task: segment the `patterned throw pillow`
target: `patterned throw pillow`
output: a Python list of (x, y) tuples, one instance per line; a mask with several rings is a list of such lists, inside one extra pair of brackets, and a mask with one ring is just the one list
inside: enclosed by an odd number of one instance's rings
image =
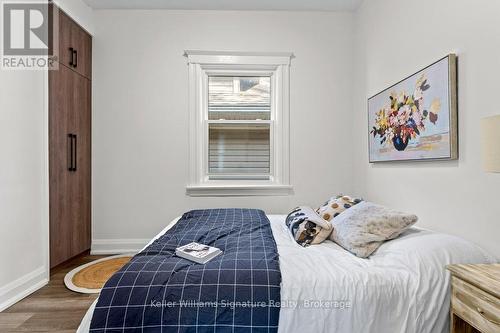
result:
[(369, 256), (385, 241), (396, 238), (405, 230), (414, 224), (419, 218), (415, 215), (393, 210), (383, 206), (368, 202), (363, 202), (346, 211), (332, 221), (332, 224), (334, 229), (329, 238), (358, 257), (365, 258)]
[(309, 245), (318, 244), (324, 241), (330, 234), (332, 230), (331, 224), (320, 217), (311, 207), (301, 206), (294, 209), (286, 218), (286, 224), (298, 244), (305, 247)]
[(344, 211), (361, 202), (362, 199), (355, 198), (345, 195), (338, 195), (338, 196), (330, 198), (327, 202), (317, 209), (316, 212), (325, 220), (330, 221)]

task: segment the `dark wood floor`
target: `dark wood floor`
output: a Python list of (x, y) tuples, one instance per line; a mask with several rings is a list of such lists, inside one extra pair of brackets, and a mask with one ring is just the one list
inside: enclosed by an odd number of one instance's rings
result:
[(75, 267), (103, 257), (86, 255), (77, 258), (67, 263), (55, 268), (51, 273), (51, 278), (49, 284), (7, 309), (0, 313), (0, 332), (75, 332), (79, 325), (82, 318), (93, 301), (97, 298), (97, 294), (83, 294), (72, 292), (66, 288), (63, 281), (65, 274)]

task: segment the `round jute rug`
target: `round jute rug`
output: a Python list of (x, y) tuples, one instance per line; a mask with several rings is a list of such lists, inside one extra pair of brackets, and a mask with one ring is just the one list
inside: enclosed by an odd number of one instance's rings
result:
[(128, 254), (126, 255), (119, 255), (102, 258), (80, 266), (67, 273), (64, 279), (64, 282), (67, 288), (73, 291), (83, 293), (99, 293), (101, 289), (110, 277), (127, 263), (129, 262), (133, 255)]

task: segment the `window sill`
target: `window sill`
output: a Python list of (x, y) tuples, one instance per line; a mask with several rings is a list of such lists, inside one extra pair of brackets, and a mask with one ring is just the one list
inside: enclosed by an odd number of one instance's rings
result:
[(208, 197), (241, 196), (285, 196), (293, 193), (293, 187), (290, 185), (191, 185), (186, 187), (186, 195), (194, 197)]

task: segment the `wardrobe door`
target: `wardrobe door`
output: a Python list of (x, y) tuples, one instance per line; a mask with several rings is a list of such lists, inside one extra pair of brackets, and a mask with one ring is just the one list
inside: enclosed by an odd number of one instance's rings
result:
[(75, 47), (73, 39), (73, 32), (75, 23), (61, 10), (57, 9), (58, 10), (59, 22), (58, 33), (59, 31), (59, 62), (65, 66), (73, 69), (73, 63)]
[(92, 58), (91, 53), (91, 36), (77, 24), (73, 22), (72, 33), (72, 38), (73, 44), (76, 50), (74, 61), (75, 63), (73, 67), (75, 71), (87, 78), (91, 80), (91, 62)]
[(91, 88), (90, 81), (82, 76), (75, 74), (74, 83), (75, 88), (74, 93), (74, 115), (76, 162), (74, 168), (71, 194), (73, 201), (74, 211), (72, 229), (72, 256), (76, 255), (90, 249), (91, 237), (91, 136), (91, 109), (90, 100)]
[(91, 77), (91, 36), (67, 15), (61, 10), (59, 10), (59, 62), (64, 65), (70, 68), (74, 71), (90, 79)]
[(72, 186), (73, 180), (71, 169), (72, 138), (70, 137), (73, 120), (70, 112), (73, 108), (74, 74), (70, 69), (60, 65), (59, 70), (49, 71), (49, 170), (50, 184), (49, 188), (50, 204), (49, 212), (50, 216), (50, 262), (51, 268), (71, 257), (71, 238), (73, 219), (72, 199), (68, 189)]

